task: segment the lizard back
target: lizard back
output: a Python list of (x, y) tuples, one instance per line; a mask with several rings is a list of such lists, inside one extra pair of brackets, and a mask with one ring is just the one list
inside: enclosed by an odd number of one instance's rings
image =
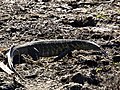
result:
[(56, 39), (52, 39), (50, 40), (46, 40), (34, 41), (26, 43), (22, 45), (16, 46), (14, 50), (15, 50), (14, 55), (18, 53), (23, 54), (35, 54), (42, 57), (52, 56), (56, 56), (60, 54), (62, 52), (67, 49), (70, 49), (71, 51), (74, 50), (82, 50), (80, 49), (85, 50), (92, 50), (90, 49), (95, 50), (100, 50), (100, 46), (93, 42), (88, 41), (86, 40), (70, 39), (58, 39), (54, 40)]

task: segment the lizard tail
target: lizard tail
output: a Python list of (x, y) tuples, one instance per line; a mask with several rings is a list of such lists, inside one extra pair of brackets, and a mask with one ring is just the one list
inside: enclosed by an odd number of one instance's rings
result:
[(19, 79), (22, 79), (24, 81), (23, 77), (17, 72), (13, 65), (13, 60), (14, 54), (13, 56), (14, 51), (14, 47), (16, 46), (12, 46), (6, 55), (7, 55), (8, 59), (8, 65), (11, 71), (12, 70), (15, 74), (19, 75), (17, 76), (21, 78)]
[(16, 46), (12, 46), (9, 50), (7, 54), (6, 54), (8, 58), (8, 65), (11, 70), (14, 68), (13, 65), (13, 57), (14, 47)]

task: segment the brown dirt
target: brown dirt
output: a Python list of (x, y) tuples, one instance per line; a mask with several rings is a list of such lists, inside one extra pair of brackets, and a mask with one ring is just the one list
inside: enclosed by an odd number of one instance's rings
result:
[[(102, 46), (108, 54), (108, 57), (105, 57), (97, 52), (85, 51), (74, 51), (72, 57), (67, 57), (67, 56), (60, 60), (56, 62), (49, 62), (53, 60), (53, 57), (45, 58), (40, 58), (38, 63), (28, 63), (28, 62), (20, 64), (16, 64), (16, 68), (18, 73), (19, 73), (24, 77), (25, 81), (21, 81), (17, 76), (15, 82), (13, 76), (7, 74), (1, 70), (0, 75), (0, 89), (3, 90), (120, 90), (120, 37), (120, 21), (120, 2), (116, 0), (117, 1), (113, 3), (107, 2), (110, 0), (104, 0), (100, 1), (96, 0), (94, 2), (91, 0), (86, 0), (84, 3), (79, 0), (38, 0), (5, 0), (0, 2), (0, 51), (7, 49), (14, 44), (18, 45), (27, 42), (35, 40), (46, 39), (69, 39), (67, 38), (87, 40), (93, 41)], [(25, 59), (30, 59), (27, 55)]]

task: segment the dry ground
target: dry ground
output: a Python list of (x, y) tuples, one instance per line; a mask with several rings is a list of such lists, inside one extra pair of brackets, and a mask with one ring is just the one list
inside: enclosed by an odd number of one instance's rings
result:
[[(7, 74), (1, 70), (0, 75), (0, 89), (5, 90), (120, 90), (120, 37), (120, 21), (120, 2), (118, 1), (112, 3), (107, 0), (97, 1), (99, 0), (88, 0), (84, 1), (80, 0), (53, 0), (55, 1), (47, 0), (21, 0), (23, 1), (18, 0), (14, 1), (15, 0), (1, 0), (0, 3), (0, 49), (8, 48), (14, 44), (18, 45), (27, 42), (35, 40), (46, 39), (69, 39), (67, 38), (87, 40), (93, 41), (102, 46), (108, 53), (108, 57), (104, 57), (103, 55), (96, 52), (90, 51), (74, 51), (72, 57), (67, 57), (67, 56), (60, 60), (56, 62), (49, 62), (53, 60), (53, 57), (45, 58), (40, 58), (38, 63), (33, 64), (29, 62), (24, 63), (20, 64), (16, 64), (16, 68), (18, 72), (24, 77), (25, 81), (21, 81), (17, 76), (15, 82), (13, 77)], [(24, 59), (30, 59), (29, 57)]]

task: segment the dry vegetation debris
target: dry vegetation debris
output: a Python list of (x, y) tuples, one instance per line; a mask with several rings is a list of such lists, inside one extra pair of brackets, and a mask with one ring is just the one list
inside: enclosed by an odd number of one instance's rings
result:
[[(94, 0), (96, 1), (90, 0), (5, 0), (0, 2), (0, 51), (4, 51), (5, 54), (7, 49), (14, 44), (22, 44), (30, 41), (44, 39), (77, 39), (88, 40), (93, 41), (102, 46), (108, 54), (109, 58), (105, 58), (98, 53), (92, 52), (77, 51), (73, 52), (72, 58), (67, 57), (67, 56), (60, 60), (61, 61), (51, 63), (50, 61), (54, 58), (53, 57), (49, 58), (40, 58), (39, 64), (25, 63), (17, 64), (15, 65), (18, 72), (23, 76), (25, 76), (26, 82), (18, 80), (17, 76), (15, 80), (10, 76), (1, 70), (0, 75), (1, 75), (0, 80), (0, 89), (5, 90), (10, 90), (19, 89), (26, 90), (24, 89), (31, 90), (87, 90), (119, 90), (120, 88), (120, 37), (120, 0)], [(3, 56), (5, 55), (0, 55), (1, 61), (7, 58)], [(32, 59), (26, 56), (26, 60), (30, 60)], [(22, 60), (24, 56), (20, 56), (21, 60)]]

